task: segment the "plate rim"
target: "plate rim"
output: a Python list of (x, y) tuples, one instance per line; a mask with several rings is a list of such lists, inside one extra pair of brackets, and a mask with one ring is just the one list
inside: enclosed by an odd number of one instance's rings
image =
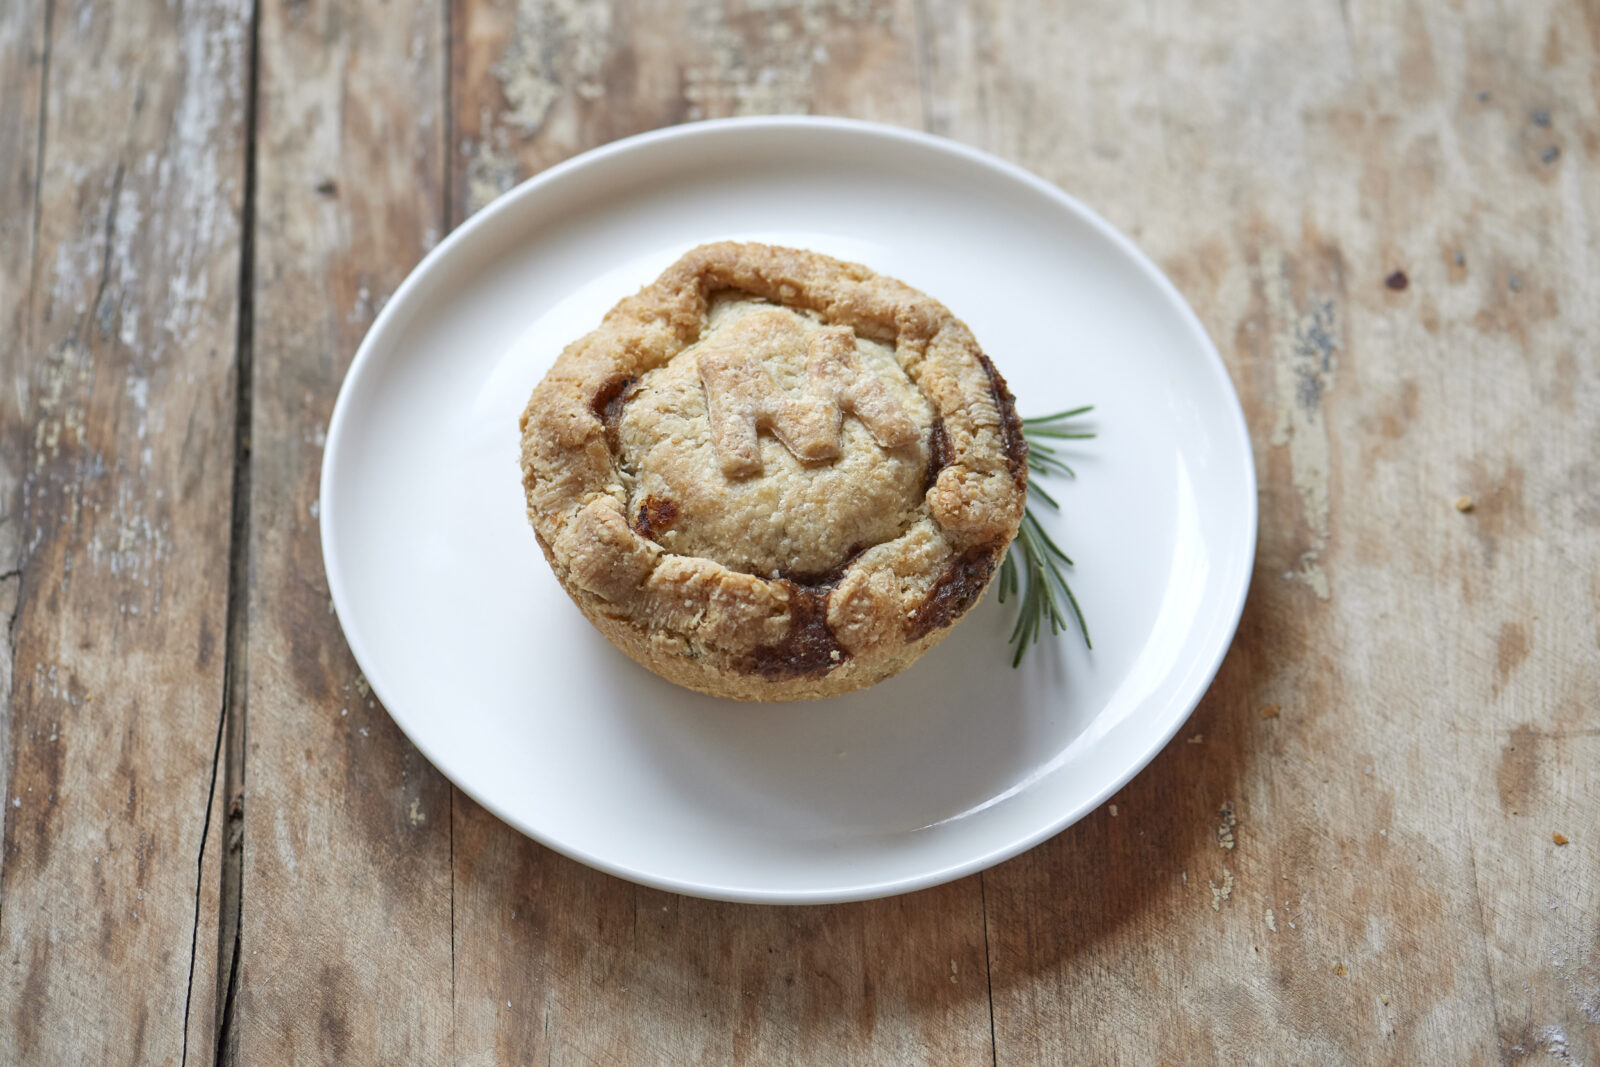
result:
[[(1233, 643), (1253, 579), (1259, 524), (1258, 482), (1251, 438), (1236, 387), (1222, 356), (1190, 304), (1162, 270), (1132, 240), (1071, 194), (1019, 165), (984, 150), (920, 130), (837, 116), (781, 115), (711, 119), (658, 128), (609, 142), (568, 158), (518, 183), (450, 232), (412, 268), (375, 317), (344, 374), (327, 427), (318, 486), (318, 531), (330, 596), (347, 648), (392, 722), (445, 779), (517, 832), (579, 863), (638, 884), (695, 897), (739, 903), (776, 904), (826, 904), (878, 899), (944, 884), (1004, 862), (1063, 832), (1102, 804), (1148, 766), (1182, 728), (1210, 688)], [(1216, 626), (1211, 646), (1194, 658), (1193, 666), (1205, 665), (1179, 703), (1186, 705), (1165, 730), (1152, 732), (1143, 752), (1102, 788), (1050, 820), (977, 855), (912, 876), (869, 883), (793, 890), (696, 882), (643, 871), (543, 835), (456, 779), (392, 711), (385, 683), (368, 672), (365, 640), (343, 622), (348, 596), (336, 552), (335, 509), (325, 505), (338, 494), (334, 473), (357, 387), (411, 298), (454, 252), (522, 203), (569, 174), (660, 143), (742, 131), (767, 131), (799, 128), (909, 144), (958, 157), (1034, 189), (1105, 239), (1138, 268), (1177, 312), (1211, 371), (1225, 387), (1225, 422), (1237, 439), (1243, 459), (1240, 488), (1248, 506), (1240, 516), (1246, 529), (1225, 626)]]

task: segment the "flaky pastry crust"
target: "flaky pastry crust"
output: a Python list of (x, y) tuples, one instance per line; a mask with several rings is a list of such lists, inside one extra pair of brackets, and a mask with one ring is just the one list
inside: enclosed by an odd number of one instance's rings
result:
[[(522, 416), (521, 462), (529, 519), (557, 578), (590, 621), (627, 655), (672, 682), (709, 694), (743, 700), (803, 700), (856, 690), (900, 671), (939, 641), (980, 596), (1018, 529), (1026, 503), (1026, 447), (1010, 392), (967, 328), (937, 301), (900, 282), (819, 253), (726, 241), (695, 248), (640, 292), (617, 303), (595, 330), (567, 347), (535, 390)], [(789, 517), (825, 511), (812, 532), (757, 528), (760, 479)], [(764, 345), (804, 371), (787, 393), (742, 352)], [(817, 483), (855, 456), (856, 486)], [(711, 318), (733, 296), (740, 316)], [(674, 542), (697, 546), (692, 554), (676, 552)], [(854, 535), (880, 540), (845, 545)], [(849, 511), (857, 496), (872, 503)]]

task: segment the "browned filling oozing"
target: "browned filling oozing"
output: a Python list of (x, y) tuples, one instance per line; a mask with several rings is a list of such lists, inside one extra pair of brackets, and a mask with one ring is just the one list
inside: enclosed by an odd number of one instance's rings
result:
[[(907, 640), (915, 641), (956, 621), (978, 601), (1007, 547), (998, 540), (969, 549), (948, 563), (907, 627)], [(1008, 468), (1017, 486), (1026, 491), (1028, 479), (1028, 457), (1022, 422), (1016, 410), (1015, 400), (1005, 381), (987, 355), (980, 352), (978, 358), (989, 380), (992, 395), (1000, 416), (1002, 440)], [(940, 469), (949, 462), (949, 446), (942, 419), (936, 419), (930, 436), (929, 487), (936, 481)]]
[[(805, 586), (788, 579), (779, 579), (789, 593), (789, 628), (782, 641), (756, 649), (741, 660), (740, 669), (774, 681), (827, 673), (849, 658), (849, 652), (840, 644), (826, 622), (829, 599), (846, 563), (827, 585)], [(907, 625), (906, 638), (915, 642), (959, 619), (977, 602), (992, 576), (1004, 547), (997, 541), (975, 547), (947, 562), (931, 591)]]
[(859, 556), (873, 546), (857, 544), (852, 546), (841, 561), (827, 571), (799, 573), (793, 572), (782, 572), (777, 576), (800, 586), (825, 595), (830, 594), (832, 590), (842, 579), (846, 570), (852, 565)]
[(837, 640), (827, 623), (828, 602), (832, 589), (820, 592), (785, 579), (779, 579), (789, 593), (789, 628), (782, 641), (776, 644), (757, 648), (743, 658), (738, 666), (747, 673), (758, 674), (771, 681), (826, 674), (849, 657), (849, 653)]
[(634, 528), (642, 537), (659, 542), (659, 535), (671, 527), (678, 517), (679, 511), (677, 504), (672, 499), (662, 499), (652, 495), (647, 497), (640, 506), (635, 519)]
[(1015, 401), (1004, 379), (999, 373), (988, 356), (980, 352), (978, 358), (989, 379), (992, 394), (1001, 418), (1002, 439), (1009, 470), (1019, 488), (1026, 489), (1028, 477), (1027, 446), (1023, 431), (1023, 424), (1016, 410)]
[(624, 407), (638, 379), (630, 376), (618, 376), (607, 381), (590, 401), (590, 409), (603, 426), (609, 450), (614, 458), (620, 455), (620, 442), (618, 436), (618, 424)]
[(941, 471), (949, 464), (951, 458), (949, 441), (942, 417), (936, 415), (933, 420), (928, 442), (928, 460), (927, 471), (924, 482), (924, 494), (933, 488)]
[(999, 541), (974, 547), (947, 562), (941, 574), (907, 626), (907, 639), (916, 641), (936, 630), (950, 625), (974, 605), (986, 587), (1004, 549)]

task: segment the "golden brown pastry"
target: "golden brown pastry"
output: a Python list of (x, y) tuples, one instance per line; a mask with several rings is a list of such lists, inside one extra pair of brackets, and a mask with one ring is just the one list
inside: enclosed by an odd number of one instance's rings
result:
[(875, 683), (903, 669), (934, 644), (978, 600), (1016, 533), (1025, 507), (1027, 452), (1011, 394), (966, 327), (938, 302), (894, 279), (812, 252), (753, 244), (717, 243), (692, 250), (639, 293), (618, 303), (592, 333), (568, 346), (533, 394), (521, 418), (523, 477), (530, 521), (557, 578), (592, 623), (626, 654), (670, 681), (710, 694), (744, 700), (792, 700), (834, 695)]

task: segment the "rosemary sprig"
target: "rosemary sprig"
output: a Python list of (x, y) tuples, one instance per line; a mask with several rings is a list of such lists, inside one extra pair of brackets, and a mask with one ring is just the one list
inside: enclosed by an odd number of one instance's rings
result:
[(1029, 500), (1021, 527), (1002, 564), (999, 580), (999, 599), (1002, 604), (1021, 593), (1018, 618), (1009, 640), (1015, 646), (1012, 667), (1019, 665), (1027, 649), (1037, 641), (1046, 623), (1054, 636), (1068, 629), (1067, 608), (1082, 632), (1087, 648), (1093, 646), (1079, 603), (1066, 580), (1063, 568), (1073, 566), (1071, 559), (1053, 542), (1039, 521), (1032, 505), (1035, 496), (1053, 510), (1059, 510), (1060, 505), (1032, 475), (1076, 475), (1072, 468), (1059, 457), (1058, 446), (1045, 441), (1087, 440), (1096, 435), (1071, 422), (1093, 410), (1092, 404), (1052, 414), (1022, 420), (1024, 436), (1029, 446)]

